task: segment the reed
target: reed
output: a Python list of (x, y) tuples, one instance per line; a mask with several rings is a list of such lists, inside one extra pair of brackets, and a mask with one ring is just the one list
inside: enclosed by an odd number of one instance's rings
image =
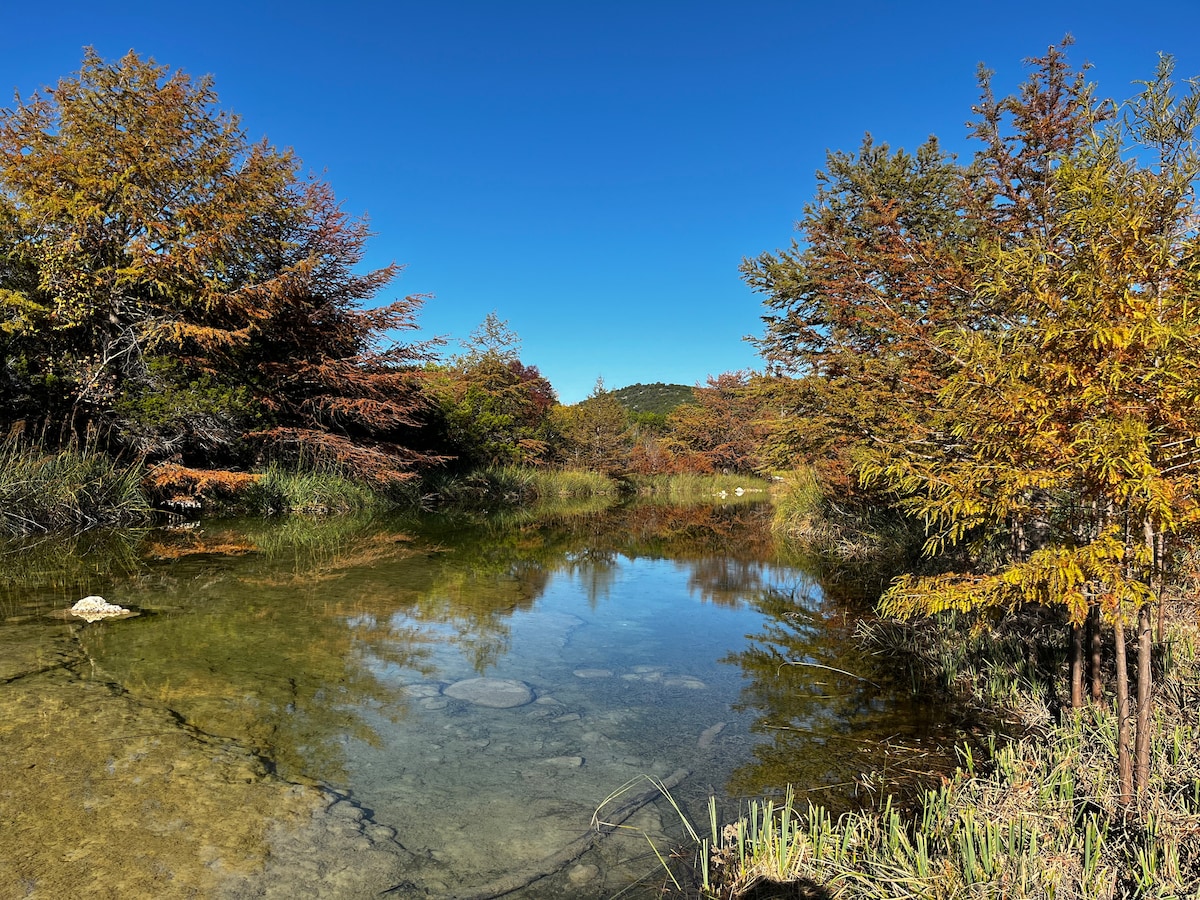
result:
[(251, 514), (265, 516), (287, 513), (318, 515), (355, 513), (389, 506), (388, 498), (361, 481), (349, 478), (335, 471), (320, 469), (293, 469), (272, 463), (254, 482), (241, 491), (237, 504)]
[(95, 527), (142, 523), (149, 520), (152, 512), (141, 486), (145, 468), (140, 461), (128, 462), (114, 458), (100, 450), (94, 434), (89, 434), (83, 441), (73, 440), (65, 447), (55, 450), (24, 440), (17, 431), (0, 442), (0, 531), (11, 534), (59, 531), (80, 531)]
[(826, 491), (813, 468), (802, 466), (780, 476), (772, 490), (774, 510), (772, 528), (780, 536), (806, 550), (831, 560), (860, 564), (864, 562), (897, 561), (913, 557), (920, 546), (920, 540), (902, 519), (885, 506), (866, 507), (836, 502)]
[(601, 496), (612, 496), (620, 493), (620, 486), (605, 474), (589, 470), (553, 469), (512, 466), (493, 466), (464, 473), (440, 473), (427, 476), (422, 485), (423, 505), (441, 507), (468, 507), (487, 508), (519, 505), (542, 499), (576, 499)]

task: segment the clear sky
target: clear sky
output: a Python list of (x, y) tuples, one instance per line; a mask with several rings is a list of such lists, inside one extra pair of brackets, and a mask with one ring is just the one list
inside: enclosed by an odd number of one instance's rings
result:
[(586, 397), (599, 375), (611, 389), (635, 382), (703, 383), (707, 376), (760, 365), (743, 336), (760, 331), (761, 302), (738, 277), (740, 260), (788, 244), (828, 148), (854, 150), (866, 131), (895, 146), (913, 147), (933, 132), (953, 151), (971, 152), (964, 136), (980, 61), (996, 71), (997, 91), (1008, 92), (1025, 76), (1021, 61), (1072, 33), (1072, 59), (1090, 61), (1101, 94), (1126, 98), (1134, 81), (1151, 76), (1160, 50), (1177, 56), (1179, 76), (1200, 75), (1200, 3), (1052, 0), (795, 2), (678, 0), (372, 0), (261, 2), (257, 0), (59, 0), (53, 3), (6, 3), (0, 18), (0, 91), (28, 93), (78, 69), (85, 44), (111, 59), (133, 49), (175, 69), (214, 76), (222, 106), (240, 113), (249, 136), (296, 149), (308, 169), (329, 181), (349, 212), (368, 215), (374, 233), (367, 263), (407, 265), (390, 294), (432, 293), (420, 319), (423, 334), (462, 339), (493, 310), (523, 339), (523, 360), (540, 368), (567, 404)]

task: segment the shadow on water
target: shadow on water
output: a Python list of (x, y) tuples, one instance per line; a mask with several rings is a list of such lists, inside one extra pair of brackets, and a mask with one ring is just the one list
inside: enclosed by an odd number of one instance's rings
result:
[[(0, 748), (28, 777), (0, 792), (0, 810), (15, 823), (5, 838), (15, 862), (0, 863), (0, 877), (55, 896), (86, 890), (97, 896), (366, 896), (391, 886), (394, 895), (479, 896), (516, 886), (515, 896), (606, 897), (640, 883), (651, 897), (660, 877), (646, 838), (665, 848), (681, 838), (672, 812), (646, 798), (611, 837), (598, 842), (588, 823), (602, 799), (638, 777), (679, 778), (674, 794), (697, 821), (711, 792), (730, 805), (793, 784), (816, 800), (843, 807), (862, 802), (873, 775), (923, 771), (954, 742), (953, 729), (852, 638), (861, 603), (825, 589), (809, 563), (782, 555), (768, 527), (769, 508), (753, 505), (659, 506), (565, 507), (507, 517), (235, 521), (3, 548), (0, 584)], [(44, 617), (91, 593), (144, 613), (126, 621), (85, 625)]]

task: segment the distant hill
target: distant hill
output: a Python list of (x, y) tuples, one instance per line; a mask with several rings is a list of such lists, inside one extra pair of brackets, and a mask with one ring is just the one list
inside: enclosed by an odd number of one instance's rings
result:
[(636, 384), (611, 391), (611, 395), (630, 411), (640, 413), (652, 413), (665, 415), (680, 405), (694, 401), (693, 388), (685, 385), (656, 382), (651, 384)]

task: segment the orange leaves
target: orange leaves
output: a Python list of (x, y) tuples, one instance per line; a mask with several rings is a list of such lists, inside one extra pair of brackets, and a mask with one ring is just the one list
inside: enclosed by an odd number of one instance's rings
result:
[(885, 605), (902, 614), (1024, 603), (1060, 605), (1076, 623), (1094, 606), (1114, 615), (1146, 600), (1163, 561), (1147, 551), (1196, 519), (1200, 429), (1199, 307), (1200, 279), (1194, 243), (1200, 163), (1196, 84), (1174, 95), (1167, 62), (1118, 122), (1111, 101), (1096, 102), (1083, 70), (1068, 67), (1063, 46), (1049, 49), (1018, 94), (997, 100), (985, 76), (972, 134), (982, 145), (969, 168), (943, 156), (932, 141), (914, 156), (865, 140), (858, 154), (831, 153), (816, 197), (799, 225), (806, 243), (743, 265), (750, 285), (768, 295), (767, 334), (760, 343), (770, 359), (806, 376), (799, 451), (810, 466), (832, 451), (852, 464), (861, 484), (925, 525), (930, 557), (959, 546), (962, 574), (898, 581)]
[(215, 470), (197, 470), (174, 464), (161, 464), (151, 469), (146, 478), (145, 485), (150, 496), (157, 504), (173, 509), (196, 509), (214, 501), (226, 504), (236, 499), (237, 495), (259, 480), (261, 476), (247, 473)]
[[(337, 434), (326, 441), (346, 463), (362, 462), (371, 472), (408, 470), (421, 456), (404, 450), (425, 400), (409, 370), (429, 358), (431, 344), (401, 344), (395, 334), (412, 327), (422, 297), (401, 299), (367, 311), (360, 309), (396, 276), (398, 265), (360, 272), (368, 234), (366, 223), (344, 212), (327, 184), (301, 177), (297, 158), (262, 141), (250, 143), (235, 115), (220, 111), (210, 78), (193, 79), (131, 53), (113, 63), (88, 50), (78, 73), (0, 113), (0, 224), (25, 277), (20, 308), (6, 296), (0, 322), (20, 327), (16, 352), (28, 369), (29, 414), (83, 426), (82, 416), (103, 420), (117, 440), (153, 457), (244, 454), (238, 432), (270, 415), (281, 432)], [(199, 386), (239, 399), (238, 414), (191, 395), (165, 413), (153, 399)], [(80, 369), (79, 360), (99, 360), (97, 368)], [(52, 385), (51, 397), (37, 395), (42, 385)], [(341, 447), (359, 442), (361, 453)]]

